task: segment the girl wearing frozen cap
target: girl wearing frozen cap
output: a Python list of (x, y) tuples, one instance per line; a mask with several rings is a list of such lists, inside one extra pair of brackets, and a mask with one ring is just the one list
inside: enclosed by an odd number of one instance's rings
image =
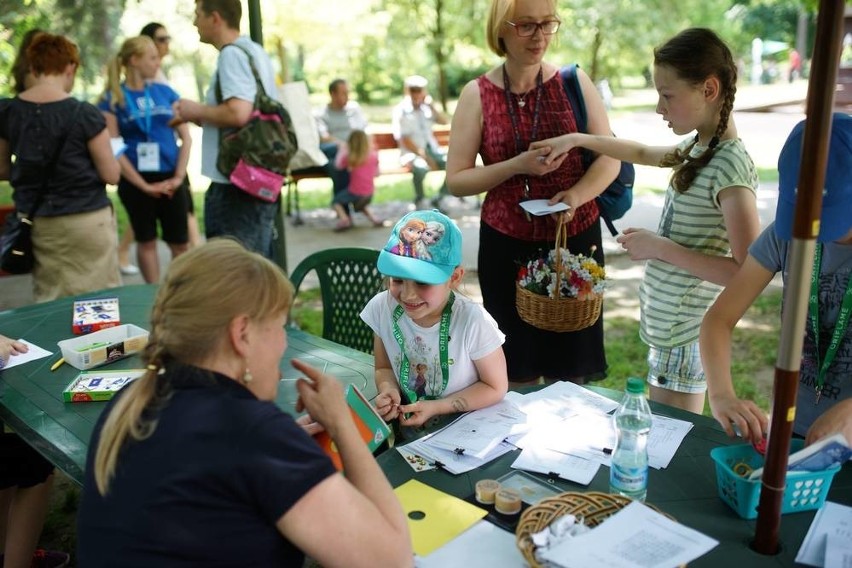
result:
[[(374, 331), (375, 376), (378, 394), (375, 401), (378, 412), (387, 421), (398, 418), (402, 426), (420, 426), (432, 416), (474, 410), (495, 404), (505, 397), (508, 386), (506, 363), (502, 347), (505, 337), (491, 316), (478, 304), (456, 292), (465, 272), (461, 265), (462, 236), (455, 223), (437, 210), (411, 212), (397, 222), (378, 260), (377, 269), (389, 278), (388, 289), (372, 298), (360, 316)], [(423, 226), (441, 225), (442, 238), (429, 240), (414, 248), (414, 256), (402, 254), (399, 249), (400, 235), (415, 219)]]

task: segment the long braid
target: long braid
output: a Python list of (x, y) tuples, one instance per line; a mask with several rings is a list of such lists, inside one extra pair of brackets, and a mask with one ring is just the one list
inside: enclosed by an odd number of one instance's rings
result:
[(659, 165), (673, 168), (671, 184), (675, 191), (682, 193), (687, 191), (697, 176), (699, 171), (711, 161), (721, 140), (727, 131), (736, 93), (737, 69), (730, 51), (721, 39), (711, 30), (702, 28), (692, 28), (682, 32), (655, 50), (655, 65), (664, 65), (673, 68), (680, 78), (697, 86), (711, 76), (718, 77), (722, 98), (717, 127), (705, 151), (694, 157), (690, 155), (699, 139), (697, 134), (692, 142), (682, 150), (677, 149), (663, 157)]

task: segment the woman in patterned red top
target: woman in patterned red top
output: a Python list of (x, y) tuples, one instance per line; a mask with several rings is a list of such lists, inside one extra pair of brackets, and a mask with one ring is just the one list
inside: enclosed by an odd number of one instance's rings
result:
[[(548, 379), (569, 379), (579, 383), (604, 376), (607, 367), (603, 346), (602, 317), (593, 326), (577, 332), (557, 333), (536, 329), (520, 319), (515, 308), (515, 281), (520, 264), (554, 246), (557, 216), (528, 217), (518, 203), (528, 199), (549, 199), (551, 204), (562, 201), (570, 207), (563, 214), (569, 234), (568, 246), (572, 252), (588, 254), (596, 245), (595, 258), (603, 265), (598, 207), (594, 200), (616, 177), (620, 163), (602, 155), (584, 172), (580, 152), (572, 152), (547, 166), (541, 158), (546, 152), (528, 150), (530, 142), (577, 130), (576, 120), (561, 81), (558, 66), (542, 61), (560, 23), (553, 0), (493, 0), (487, 30), (490, 50), (505, 58), (505, 62), (465, 86), (454, 116), (447, 168), (448, 187), (457, 197), (487, 192), (482, 206), (478, 266), (484, 304), (506, 335), (505, 351), (511, 382), (528, 382), (542, 376)], [(588, 131), (600, 134), (611, 133), (603, 103), (588, 76), (578, 69), (588, 115)], [(485, 167), (476, 167), (477, 152), (482, 158)]]

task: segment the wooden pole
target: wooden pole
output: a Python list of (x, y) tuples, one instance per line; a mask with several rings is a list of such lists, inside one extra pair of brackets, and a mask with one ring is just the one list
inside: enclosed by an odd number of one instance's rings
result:
[(829, 145), (834, 94), (840, 57), (844, 8), (844, 0), (820, 0), (813, 60), (809, 82), (806, 111), (807, 119), (803, 135), (803, 146), (788, 271), (789, 275), (785, 290), (782, 330), (775, 372), (773, 409), (758, 511), (754, 547), (757, 552), (764, 554), (777, 554), (783, 494), (786, 482), (786, 469), (795, 414), (800, 365), (815, 244), (818, 232)]

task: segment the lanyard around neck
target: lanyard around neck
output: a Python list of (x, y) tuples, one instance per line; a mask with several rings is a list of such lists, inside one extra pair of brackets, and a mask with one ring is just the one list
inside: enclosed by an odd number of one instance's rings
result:
[(139, 120), (141, 113), (137, 113), (134, 109), (131, 104), (132, 97), (130, 92), (124, 83), (121, 87), (124, 93), (125, 99), (125, 105), (130, 115), (131, 120), (139, 122), (139, 127), (147, 137), (145, 138), (150, 138), (151, 126), (152, 119), (151, 114), (152, 99), (150, 95), (149, 87), (148, 83), (145, 83), (144, 92), (145, 120), (144, 125)]
[(816, 365), (818, 370), (815, 388), (816, 392), (815, 404), (819, 403), (823, 389), (827, 372), (837, 353), (840, 344), (845, 336), (852, 308), (852, 276), (849, 278), (829, 345), (826, 351), (825, 357), (820, 365), (820, 359), (819, 338), (820, 334), (819, 321), (819, 302), (818, 295), (823, 245), (817, 245), (814, 258), (814, 263), (811, 280), (811, 289), (809, 297), (808, 307), (814, 339)]
[[(447, 302), (441, 314), (439, 330), (439, 355), (443, 381), (440, 392), (429, 395), (424, 395), (423, 399), (430, 400), (439, 399), (447, 386), (449, 379), (449, 359), (448, 354), (449, 328), (452, 308), (454, 301), (454, 293), (450, 292)], [(400, 348), (402, 356), (399, 372), (399, 378), (400, 386), (407, 396), (410, 403), (418, 401), (418, 394), (409, 386), (410, 364), (405, 347), (405, 339), (399, 326), (398, 321), (405, 311), (399, 304), (393, 312), (393, 331), (394, 337)]]
[[(504, 63), (502, 67), (504, 88), (504, 94), (512, 126), (516, 152), (518, 154), (522, 153), (525, 149), (522, 145), (520, 129), (520, 121), (513, 103), (510, 88), (508, 74)], [(543, 71), (540, 67), (536, 80), (536, 95), (535, 104), (533, 112), (533, 121), (530, 142), (535, 141), (537, 137), (540, 113), (540, 108), (543, 83)], [(524, 190), (525, 198), (529, 199), (530, 195), (529, 176), (524, 176)]]

